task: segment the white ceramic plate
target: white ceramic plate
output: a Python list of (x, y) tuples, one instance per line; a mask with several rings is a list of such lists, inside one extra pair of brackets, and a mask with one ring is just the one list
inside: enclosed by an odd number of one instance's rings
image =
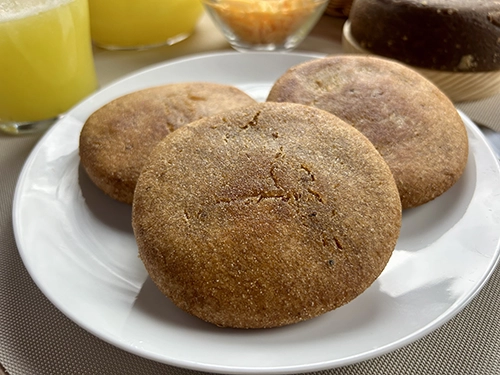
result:
[(148, 277), (138, 256), (131, 225), (131, 207), (109, 199), (93, 185), (79, 166), (78, 145), (79, 133), (84, 121), (92, 112), (111, 100), (126, 93), (149, 86), (172, 82), (204, 80), (235, 85), (259, 100), (264, 100), (273, 82), (289, 67), (315, 57), (307, 54), (229, 53), (200, 55), (159, 65), (127, 77), (103, 89), (80, 104), (48, 131), (30, 155), (20, 177), (15, 195), (13, 215), (15, 234), (21, 256), (31, 276), (45, 295), (70, 319), (102, 339), (136, 355), (181, 367), (220, 373), (298, 373), (347, 365), (380, 355), (401, 347), (436, 329), (460, 311), (478, 292), (492, 273), (499, 257), (500, 217), (500, 175), (497, 161), (479, 129), (463, 115), (470, 139), (470, 156), (464, 175), (454, 187), (433, 202), (404, 212), (402, 232), (395, 253), (380, 278), (362, 295), (347, 305), (317, 318), (299, 324), (268, 330), (239, 330), (218, 328), (182, 312), (162, 296)]

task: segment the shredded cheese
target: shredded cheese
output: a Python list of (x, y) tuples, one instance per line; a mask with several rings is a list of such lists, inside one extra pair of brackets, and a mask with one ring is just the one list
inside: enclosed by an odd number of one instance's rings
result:
[(270, 1), (240, 0), (231, 0), (209, 3), (216, 15), (225, 26), (230, 29), (239, 40), (248, 44), (282, 44), (286, 41), (288, 37), (296, 33), (302, 26), (307, 25), (308, 21), (318, 8), (326, 1), (310, 0), (274, 0)]

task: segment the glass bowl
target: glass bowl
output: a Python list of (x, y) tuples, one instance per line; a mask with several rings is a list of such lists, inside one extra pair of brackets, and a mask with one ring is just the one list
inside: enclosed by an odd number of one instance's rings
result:
[(201, 0), (208, 13), (233, 48), (239, 51), (286, 51), (294, 49), (308, 34), (323, 13), (329, 1), (325, 0)]

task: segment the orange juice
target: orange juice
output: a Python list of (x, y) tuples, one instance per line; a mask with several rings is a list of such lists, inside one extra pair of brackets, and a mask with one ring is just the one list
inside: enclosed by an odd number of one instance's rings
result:
[(131, 49), (168, 44), (172, 44), (185, 38), (192, 33), (200, 16), (204, 12), (200, 0), (89, 0), (91, 29), (92, 38), (95, 44), (102, 47), (112, 49)]
[(22, 2), (9, 0), (0, 0), (0, 124), (18, 121), (32, 121), (48, 119), (63, 113), (83, 98), (95, 90), (97, 86), (90, 39), (88, 11), (87, 0), (23, 0)]

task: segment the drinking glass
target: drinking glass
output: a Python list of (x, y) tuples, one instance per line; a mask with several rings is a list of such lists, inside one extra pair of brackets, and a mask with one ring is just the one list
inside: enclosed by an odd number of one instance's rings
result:
[(92, 40), (96, 46), (110, 50), (140, 50), (165, 45), (171, 45), (185, 39), (192, 34), (203, 11), (200, 0), (89, 0), (91, 29)]
[(20, 134), (45, 130), (61, 115), (97, 88), (97, 81), (94, 65), (90, 36), (88, 6), (87, 0), (0, 0), (0, 130), (13, 134)]

